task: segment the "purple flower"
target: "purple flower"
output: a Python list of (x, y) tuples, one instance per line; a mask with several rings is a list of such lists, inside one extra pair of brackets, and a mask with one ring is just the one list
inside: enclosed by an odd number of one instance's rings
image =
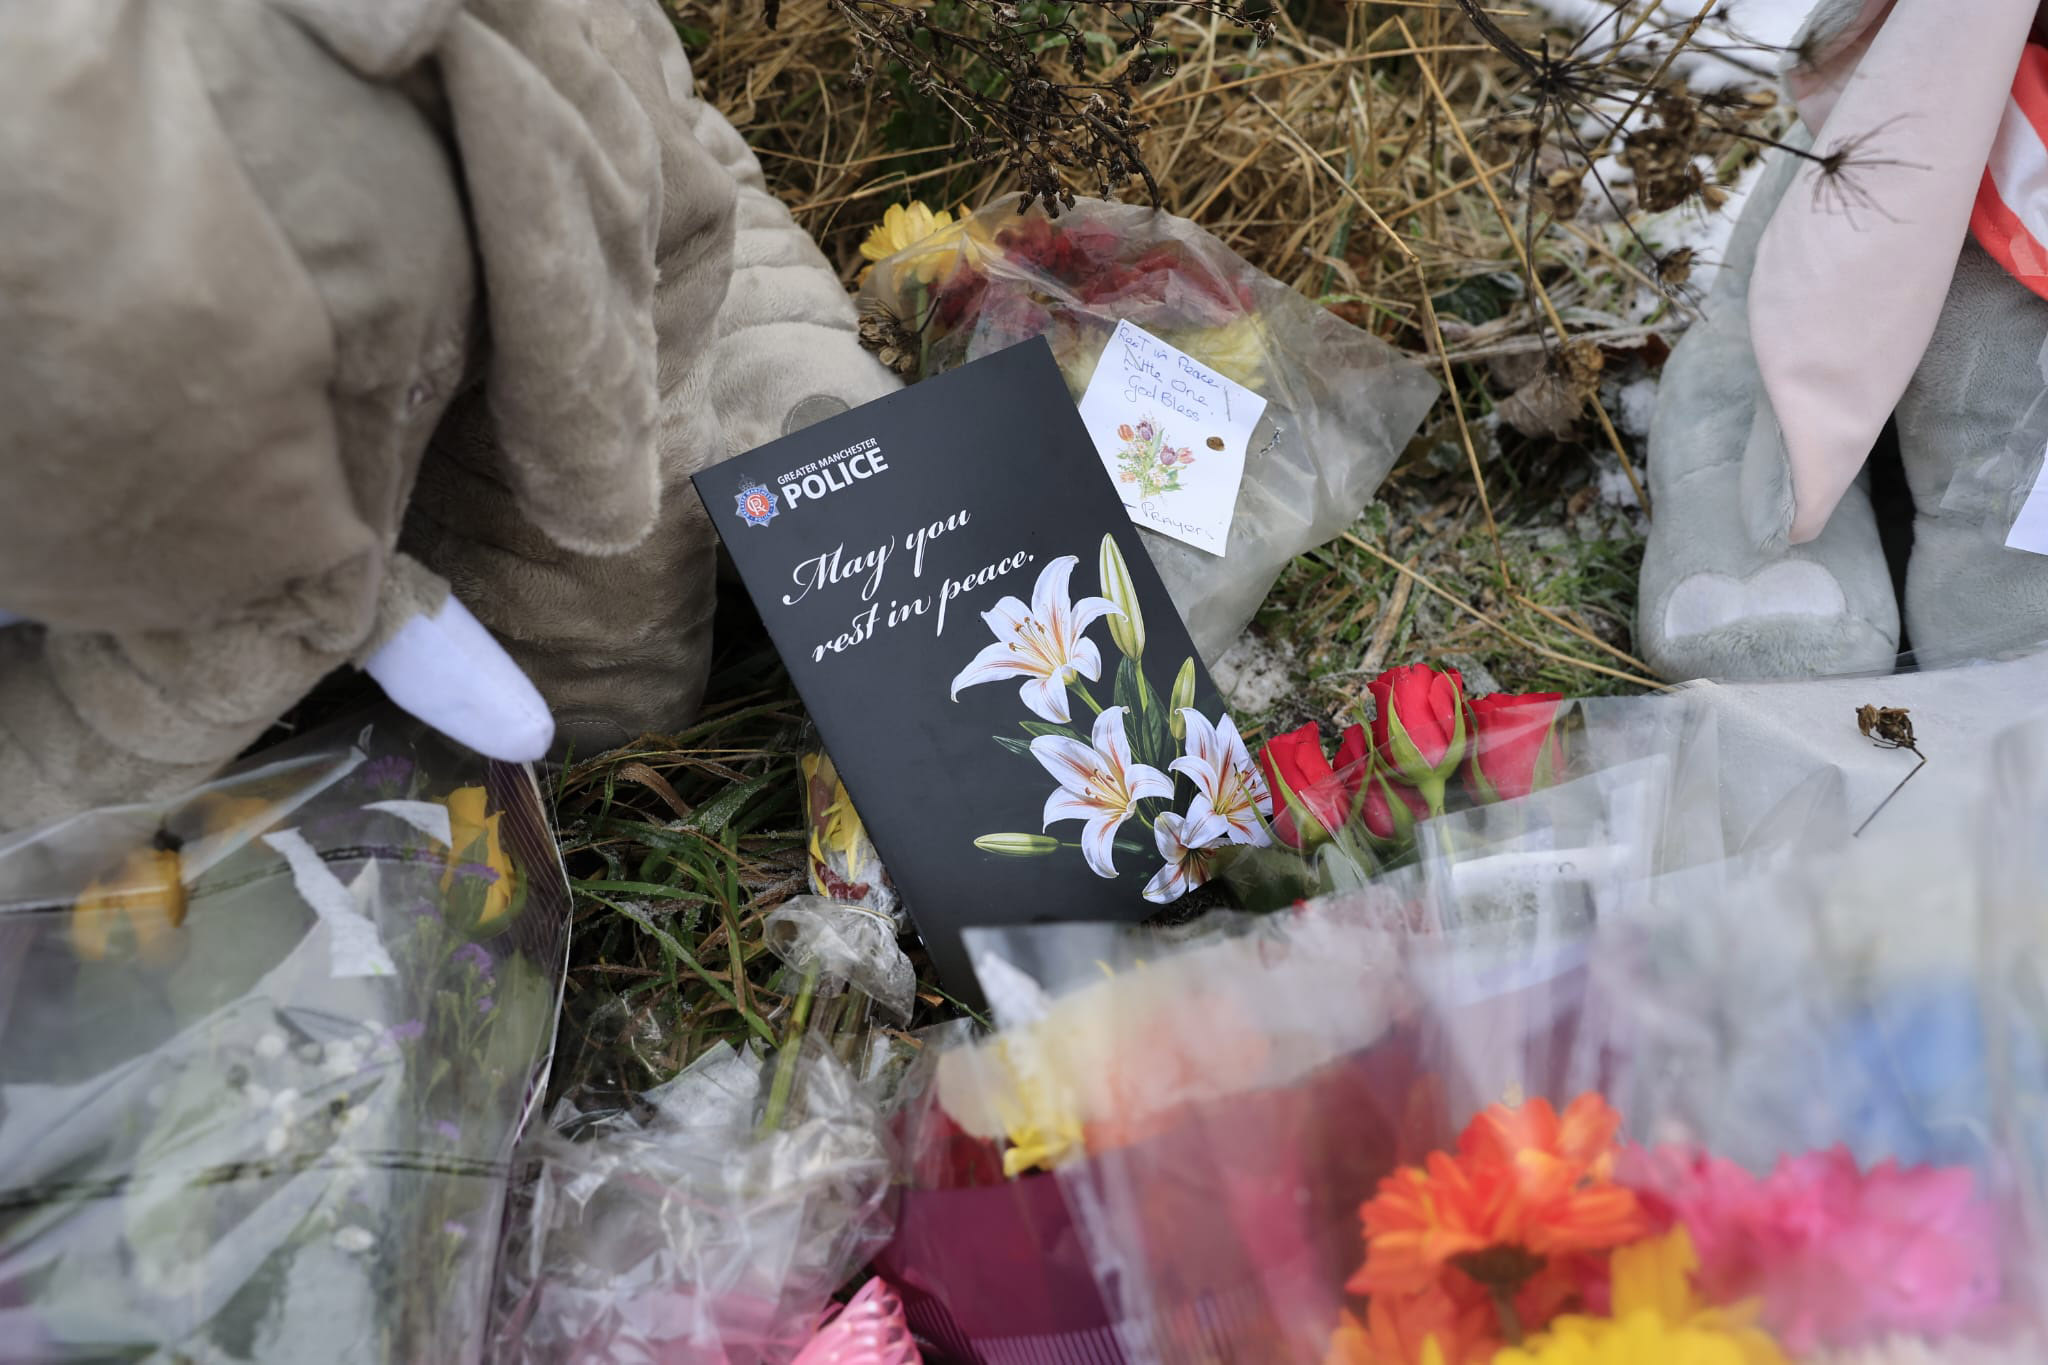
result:
[(490, 952), (478, 943), (466, 943), (453, 954), (453, 962), (469, 964), (487, 982), (493, 977), (494, 965)]
[(499, 879), (499, 872), (488, 864), (482, 863), (465, 862), (458, 865), (456, 869), (456, 876), (460, 879), (477, 879), (488, 885), (495, 884)]
[(483, 996), (477, 1003), (478, 1014), (487, 1015), (495, 1009), (495, 1003), (493, 998), (489, 996)]
[(1139, 422), (1135, 428), (1137, 437), (1140, 441), (1150, 441), (1155, 436), (1155, 428), (1152, 422), (1148, 419)]
[(434, 1132), (451, 1143), (459, 1140), (461, 1135), (460, 1127), (453, 1122), (445, 1119), (436, 1121), (432, 1126)]
[(418, 1040), (425, 1032), (424, 1022), (419, 1019), (412, 1019), (393, 1026), (385, 1031), (385, 1040), (392, 1043), (402, 1043)]
[(410, 779), (414, 766), (412, 760), (399, 755), (388, 755), (371, 761), (362, 768), (359, 775), (361, 782), (367, 786), (383, 788), (403, 788)]
[(445, 1220), (442, 1229), (445, 1234), (458, 1241), (465, 1240), (469, 1234), (467, 1226), (456, 1220)]

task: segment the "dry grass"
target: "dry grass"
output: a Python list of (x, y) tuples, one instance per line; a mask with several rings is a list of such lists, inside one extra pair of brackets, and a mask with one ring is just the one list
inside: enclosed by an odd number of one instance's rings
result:
[[(1528, 260), (1505, 160), (1488, 160), (1486, 130), (1516, 99), (1516, 69), (1447, 6), (1412, 0), (1311, 0), (1276, 16), (1277, 38), (1262, 46), (1224, 24), (1163, 17), (1160, 30), (1181, 55), (1178, 72), (1145, 88), (1143, 151), (1170, 211), (1194, 219), (1262, 269), (1433, 366), (1448, 395), (1364, 519), (1345, 537), (1296, 561), (1272, 594), (1250, 648), (1280, 662), (1286, 683), (1242, 710), (1252, 732), (1355, 707), (1377, 669), (1418, 658), (1452, 663), (1483, 689), (1620, 692), (1652, 685), (1630, 639), (1643, 516), (1610, 495), (1633, 479), (1635, 454), (1606, 412), (1623, 378), (1662, 358), (1659, 338), (1687, 320), (1678, 305), (1643, 316), (1638, 304), (1655, 263), (1619, 224), (1590, 218), (1537, 234)], [(634, 1090), (661, 1078), (716, 1038), (772, 1040), (788, 1027), (777, 967), (761, 947), (760, 915), (801, 886), (802, 845), (792, 749), (802, 716), (764, 641), (728, 630), (706, 720), (689, 733), (579, 765), (557, 791), (580, 909), (559, 1079)], [(885, 77), (856, 92), (842, 77), (854, 54), (827, 0), (785, 0), (774, 32), (753, 11), (674, 0), (701, 85), (758, 151), (772, 186), (851, 282), (861, 263), (857, 245), (892, 201), (975, 206), (1011, 189), (954, 151), (958, 130)], [(1562, 334), (1606, 359), (1606, 380), (1572, 433), (1529, 438), (1498, 419), (1498, 405), (1536, 374)]]

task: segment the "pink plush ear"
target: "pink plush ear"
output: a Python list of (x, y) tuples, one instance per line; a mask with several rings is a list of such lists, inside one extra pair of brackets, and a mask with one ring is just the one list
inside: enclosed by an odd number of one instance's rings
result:
[(1919, 364), (1938, 322), (2038, 0), (1970, 0), (1966, 22), (1950, 0), (1830, 0), (1842, 20), (1805, 73), (1801, 110), (1826, 110), (1813, 147), (1820, 157), (1845, 156), (1837, 170), (1811, 164), (1799, 175), (1763, 236), (1749, 294), (1753, 345), (1789, 459), (1792, 497), (1787, 538), (1797, 544), (1816, 538), (1856, 476)]

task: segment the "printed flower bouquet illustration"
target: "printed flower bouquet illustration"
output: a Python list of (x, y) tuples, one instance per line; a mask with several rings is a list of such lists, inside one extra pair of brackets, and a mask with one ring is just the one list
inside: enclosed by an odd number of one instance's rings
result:
[(1119, 424), (1116, 436), (1125, 443), (1117, 455), (1120, 483), (1135, 484), (1141, 496), (1152, 497), (1182, 490), (1181, 473), (1195, 463), (1191, 448), (1171, 446), (1164, 430), (1149, 417), (1135, 424)]
[[(1074, 600), (1071, 583), (1080, 557), (1059, 556), (1041, 570), (1029, 604), (1007, 595), (982, 617), (995, 636), (951, 682), (953, 699), (969, 686), (1021, 679), (1020, 701), (1033, 718), (1019, 720), (1025, 736), (996, 735), (994, 740), (1012, 753), (1035, 760), (1054, 783), (1044, 802), (1042, 832), (991, 832), (974, 840), (984, 852), (1020, 857), (1050, 856), (1075, 847), (1096, 876), (1117, 878), (1117, 854), (1158, 857), (1142, 894), (1155, 903), (1171, 903), (1208, 880), (1219, 856), (1232, 845), (1263, 846), (1270, 841), (1271, 794), (1231, 718), (1220, 712), (1214, 721), (1193, 705), (1197, 668), (1191, 655), (1182, 662), (1164, 701), (1144, 671), (1145, 627), (1134, 584), (1113, 537), (1104, 535), (1098, 557), (1099, 593)], [(1090, 630), (1103, 624), (1118, 655), (1105, 705), (1090, 688), (1103, 684), (1104, 657)], [(1062, 840), (1048, 831), (1067, 822), (1079, 822), (1079, 840)], [(1129, 826), (1134, 822), (1152, 836), (1150, 851)], [(1158, 448), (1164, 440), (1154, 431), (1146, 437)]]

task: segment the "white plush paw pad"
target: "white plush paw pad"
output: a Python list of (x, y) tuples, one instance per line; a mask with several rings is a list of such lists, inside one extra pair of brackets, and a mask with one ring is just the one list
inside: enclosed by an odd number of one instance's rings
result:
[(1780, 560), (1743, 579), (1715, 572), (1700, 572), (1681, 581), (1668, 598), (1664, 621), (1666, 638), (1674, 640), (1708, 633), (1746, 622), (1769, 618), (1837, 618), (1847, 613), (1846, 597), (1837, 579), (1823, 566), (1803, 559)]

